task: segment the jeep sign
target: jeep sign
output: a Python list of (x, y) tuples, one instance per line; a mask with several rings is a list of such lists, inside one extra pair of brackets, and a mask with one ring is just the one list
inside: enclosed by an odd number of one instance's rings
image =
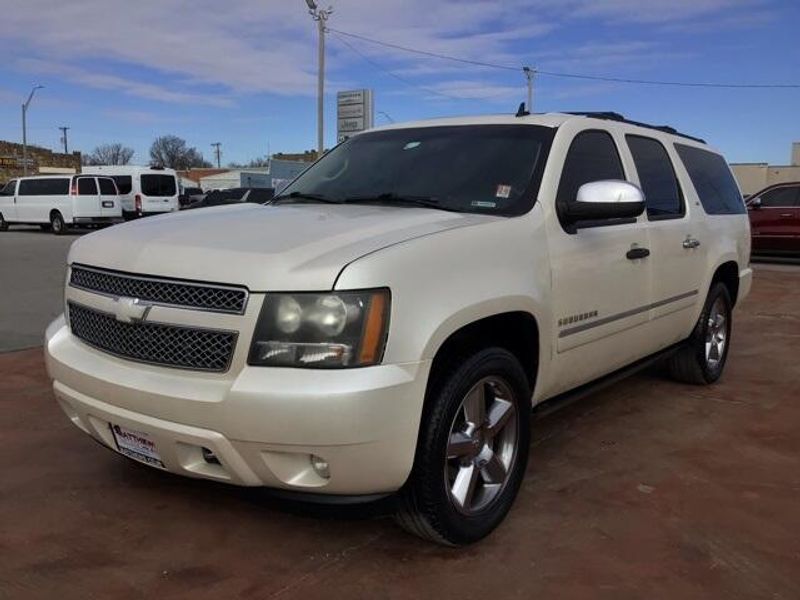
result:
[(354, 134), (371, 128), (374, 124), (374, 103), (372, 90), (366, 89), (337, 92), (337, 139), (339, 143), (346, 140)]

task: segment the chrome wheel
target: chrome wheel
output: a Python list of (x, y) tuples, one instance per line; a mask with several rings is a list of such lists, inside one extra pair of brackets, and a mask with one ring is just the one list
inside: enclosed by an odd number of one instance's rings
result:
[(706, 331), (705, 348), (705, 356), (708, 367), (715, 370), (720, 364), (724, 357), (728, 336), (728, 321), (727, 306), (723, 298), (718, 297), (713, 304), (709, 312)]
[(491, 504), (503, 490), (508, 480), (517, 456), (517, 412), (511, 387), (499, 377), (489, 376), (476, 383), (463, 398), (451, 425), (445, 467), (445, 483), (450, 501), (459, 512), (469, 515), (479, 512)]

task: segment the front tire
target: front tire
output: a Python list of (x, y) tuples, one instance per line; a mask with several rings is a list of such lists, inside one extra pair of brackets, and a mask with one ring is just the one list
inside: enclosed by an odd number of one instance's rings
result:
[(0, 232), (7, 231), (9, 227), (8, 223), (4, 218), (1, 212), (0, 214)]
[(707, 297), (703, 310), (691, 335), (682, 348), (669, 358), (668, 365), (671, 376), (678, 381), (698, 385), (707, 385), (716, 382), (721, 376), (725, 366), (730, 346), (732, 323), (732, 301), (727, 288), (724, 284), (717, 282), (712, 287)]
[(59, 212), (55, 211), (50, 215), (50, 227), (54, 235), (62, 235), (66, 233), (67, 227), (62, 216)]
[(437, 375), (429, 387), (412, 475), (402, 491), (396, 520), (406, 530), (418, 536), (444, 545), (457, 546), (476, 542), (491, 533), (504, 519), (518, 492), (528, 461), (530, 434), (530, 387), (519, 361), (509, 352), (500, 348), (488, 348), (462, 360), (454, 361)]

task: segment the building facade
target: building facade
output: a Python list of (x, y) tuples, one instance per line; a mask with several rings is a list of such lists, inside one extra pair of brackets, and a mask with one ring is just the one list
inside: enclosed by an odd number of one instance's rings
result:
[[(81, 168), (81, 152), (74, 152), (69, 154), (57, 153), (45, 148), (28, 145), (27, 149), (28, 167), (27, 171), (29, 175), (60, 173), (79, 173)], [(0, 140), (0, 184), (24, 174), (23, 145)]]
[(794, 182), (800, 181), (800, 141), (792, 144), (791, 161), (789, 165), (770, 165), (766, 163), (734, 163), (730, 165), (742, 191), (745, 196), (751, 195), (766, 187), (779, 183)]

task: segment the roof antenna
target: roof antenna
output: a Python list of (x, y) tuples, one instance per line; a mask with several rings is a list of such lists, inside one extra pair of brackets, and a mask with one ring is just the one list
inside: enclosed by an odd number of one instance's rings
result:
[(515, 116), (518, 117), (522, 117), (530, 115), (530, 112), (526, 110), (526, 106), (525, 102), (521, 102)]

